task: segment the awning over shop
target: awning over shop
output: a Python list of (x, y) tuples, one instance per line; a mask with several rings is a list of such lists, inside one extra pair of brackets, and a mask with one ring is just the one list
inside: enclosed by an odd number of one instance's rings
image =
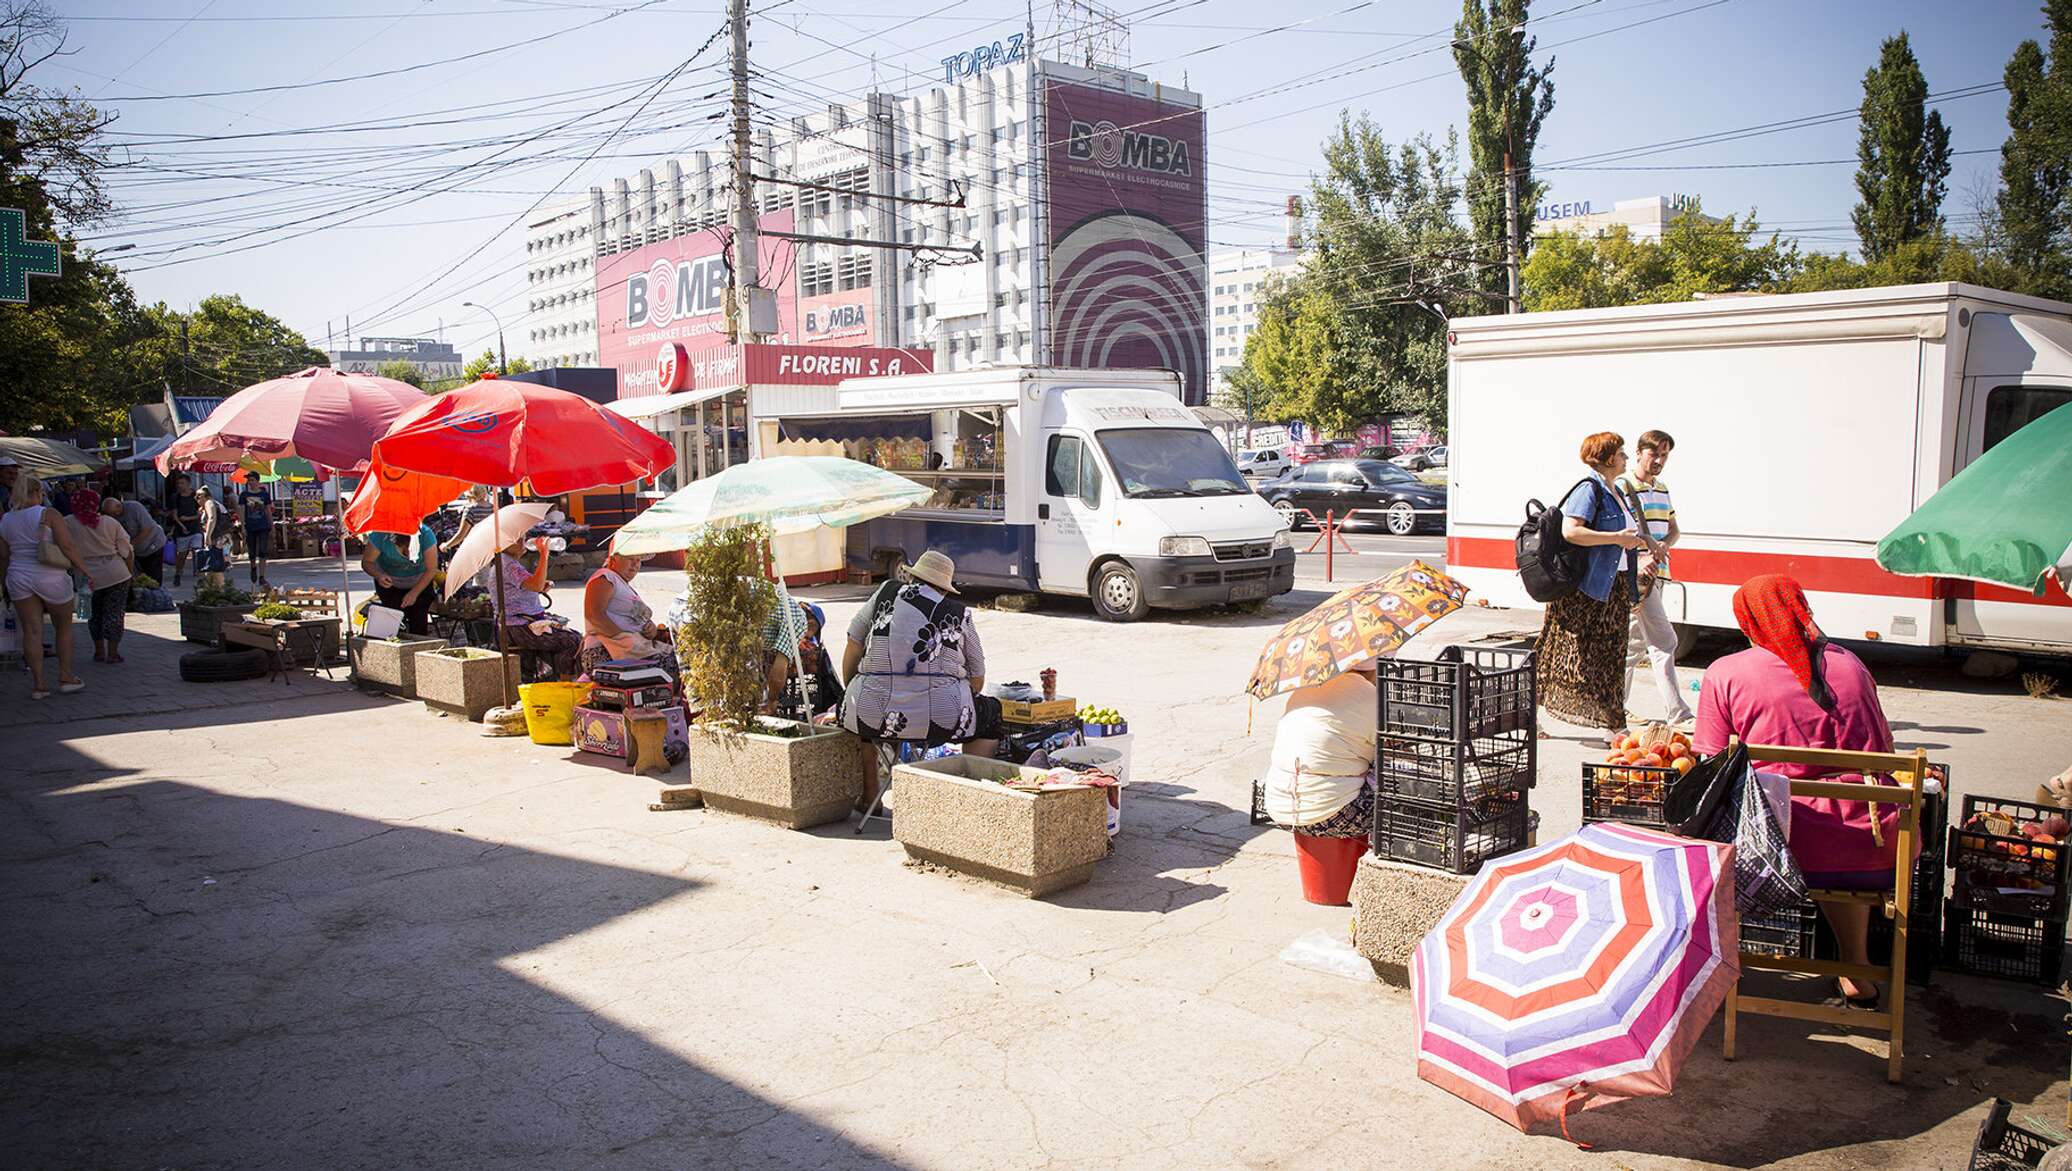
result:
[(645, 419), (718, 398), (737, 388), (733, 386), (719, 386), (659, 395), (648, 395), (610, 401), (603, 404), (603, 408), (628, 419)]
[(176, 436), (165, 435), (153, 437), (137, 437), (135, 446), (130, 454), (116, 461), (116, 467), (121, 470), (133, 470), (150, 465), (158, 454), (173, 443)]

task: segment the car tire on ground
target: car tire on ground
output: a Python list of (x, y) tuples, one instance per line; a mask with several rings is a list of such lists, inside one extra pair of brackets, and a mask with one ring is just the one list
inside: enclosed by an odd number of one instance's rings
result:
[(201, 650), (182, 655), (179, 660), (179, 672), (183, 681), (199, 683), (239, 681), (261, 678), (269, 673), (270, 657), (264, 650), (246, 647), (233, 650)]
[(1306, 517), (1286, 497), (1278, 499), (1270, 499), (1269, 503), (1279, 512), (1288, 523), (1291, 531), (1304, 527)]
[(1397, 501), (1389, 506), (1385, 514), (1386, 529), (1393, 535), (1400, 536), (1411, 535), (1416, 529), (1418, 517), (1415, 508), (1406, 501)]
[(1133, 622), (1142, 619), (1150, 610), (1137, 573), (1128, 563), (1121, 561), (1108, 561), (1095, 570), (1090, 593), (1095, 611), (1102, 619), (1113, 622)]

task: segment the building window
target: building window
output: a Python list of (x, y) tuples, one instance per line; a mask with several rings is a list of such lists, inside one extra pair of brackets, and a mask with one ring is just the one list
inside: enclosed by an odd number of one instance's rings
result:
[(808, 297), (826, 295), (835, 291), (836, 275), (834, 265), (825, 263), (807, 263), (799, 266), (800, 295)]
[(872, 283), (872, 259), (867, 256), (848, 256), (841, 259), (837, 264), (836, 279), (842, 291), (870, 288)]

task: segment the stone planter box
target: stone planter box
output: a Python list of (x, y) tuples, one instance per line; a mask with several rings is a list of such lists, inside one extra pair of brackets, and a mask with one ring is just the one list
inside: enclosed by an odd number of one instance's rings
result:
[(391, 640), (354, 637), (350, 644), (357, 685), (363, 688), (409, 699), (418, 699), (416, 676), (416, 657), (419, 653), (446, 649), (446, 642), (437, 639)]
[(1371, 963), (1379, 980), (1406, 988), (1409, 984), (1409, 964), (1417, 944), (1438, 922), (1458, 898), (1472, 877), (1386, 860), (1369, 853), (1359, 864), (1350, 897), (1355, 912), (1354, 949)]
[(455, 648), (422, 651), (415, 658), (415, 680), (418, 698), (435, 710), (461, 715), (473, 722), (480, 722), (489, 709), (505, 705), (505, 692), (499, 677), (500, 666), (509, 683), (510, 702), (516, 702), (519, 679), (517, 658), (478, 648)]
[(222, 625), (226, 622), (245, 620), (261, 603), (256, 601), (237, 605), (220, 605), (204, 606), (189, 602), (179, 604), (181, 636), (188, 641), (213, 645), (220, 641)]
[[(862, 741), (840, 728), (815, 728), (812, 735), (795, 738), (740, 733), (729, 728), (693, 725), (689, 730), (689, 769), (691, 781), (708, 808), (765, 819), (796, 830), (843, 820), (862, 795)], [(792, 721), (767, 721), (799, 727)]]
[(892, 774), (893, 835), (913, 857), (1004, 885), (1034, 898), (1086, 882), (1109, 848), (1106, 828), (1108, 805), (1106, 791), (1088, 788), (1035, 793), (1008, 789), (996, 782), (1018, 775), (1037, 776), (1039, 772), (988, 758), (954, 756), (896, 767)]

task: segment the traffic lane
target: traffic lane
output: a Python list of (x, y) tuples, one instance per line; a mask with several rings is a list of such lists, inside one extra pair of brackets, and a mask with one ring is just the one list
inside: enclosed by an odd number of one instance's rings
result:
[(1304, 530), (1292, 534), (1297, 555), (1296, 578), (1298, 588), (1336, 587), (1377, 577), (1414, 560), (1421, 560), (1440, 569), (1445, 565), (1445, 539), (1443, 535), (1399, 537), (1372, 533), (1342, 533), (1328, 564), (1320, 533)]

